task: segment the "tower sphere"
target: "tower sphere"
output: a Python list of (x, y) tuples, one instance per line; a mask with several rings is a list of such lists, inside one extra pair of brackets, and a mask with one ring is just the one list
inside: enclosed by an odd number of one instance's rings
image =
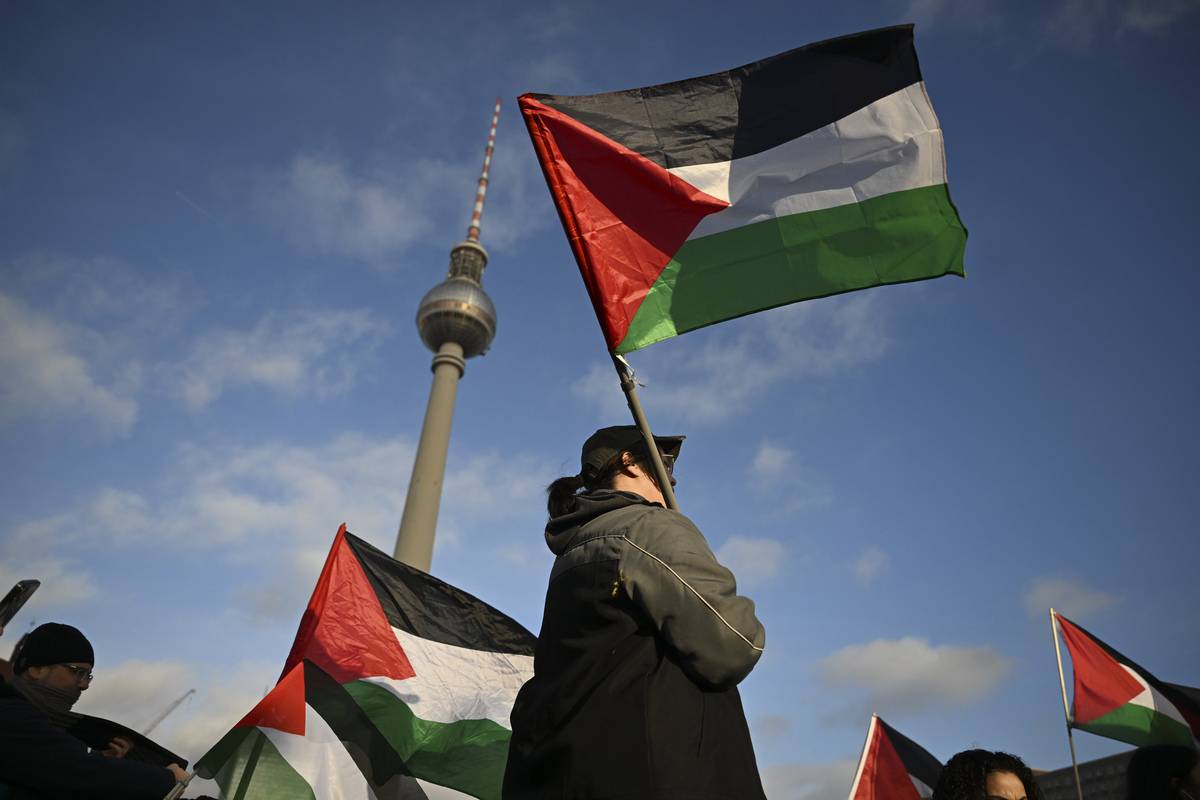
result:
[(423, 298), (418, 309), (416, 322), (421, 339), (430, 350), (436, 352), (446, 342), (457, 342), (463, 349), (463, 358), (469, 358), (486, 352), (496, 332), (496, 312), (491, 299), (477, 283), (465, 278), (456, 277), (447, 279), (430, 290)]

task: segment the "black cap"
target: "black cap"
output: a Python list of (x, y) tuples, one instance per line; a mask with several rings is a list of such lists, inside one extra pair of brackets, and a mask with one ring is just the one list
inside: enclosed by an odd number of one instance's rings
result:
[[(607, 427), (596, 431), (583, 445), (581, 456), (581, 468), (583, 474), (600, 472), (609, 461), (622, 452), (645, 453), (644, 439), (639, 429), (633, 425)], [(678, 457), (685, 436), (663, 436), (655, 435), (654, 438), (661, 453), (674, 457)]]
[(31, 667), (68, 663), (95, 664), (93, 647), (85, 636), (75, 627), (59, 623), (46, 623), (37, 627), (23, 638), (13, 664), (14, 673), (20, 673)]

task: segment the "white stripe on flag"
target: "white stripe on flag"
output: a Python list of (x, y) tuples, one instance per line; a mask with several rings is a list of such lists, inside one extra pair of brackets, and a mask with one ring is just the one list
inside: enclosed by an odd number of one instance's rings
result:
[(340, 740), (321, 716), (312, 708), (306, 704), (305, 734), (300, 736), (269, 728), (259, 728), (275, 746), (283, 758), (312, 788), (316, 800), (374, 800), (373, 795), (362, 773)]
[(420, 779), (416, 779), (417, 783), (426, 794), (430, 800), (476, 800), (473, 796), (458, 791), (451, 788), (428, 782)]
[(670, 172), (713, 196), (731, 203), (730, 207), (704, 218), (688, 239), (695, 239), (768, 219), (832, 208), (900, 191), (947, 183), (942, 130), (921, 81), (879, 100), (831, 124), (763, 152), (732, 161), (672, 168)]
[(1178, 722), (1186, 728), (1191, 728), (1175, 705), (1153, 688), (1133, 670), (1123, 664), (1119, 665), (1143, 687), (1143, 691), (1129, 701), (1129, 703), (1151, 709)]
[(533, 673), (533, 657), (474, 650), (426, 640), (393, 628), (394, 632), (413, 668), (416, 676), (400, 681), (379, 677), (365, 679), (390, 689), (422, 720), (445, 723), (474, 719), (491, 719), (507, 729), (511, 729), (509, 718), (518, 691)]

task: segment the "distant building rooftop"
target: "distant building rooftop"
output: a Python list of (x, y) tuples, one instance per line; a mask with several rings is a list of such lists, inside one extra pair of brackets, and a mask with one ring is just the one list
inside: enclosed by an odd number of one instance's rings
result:
[[(1126, 769), (1134, 751), (1129, 751), (1079, 764), (1079, 772), (1085, 800), (1124, 800), (1126, 790), (1125, 781)], [(1072, 766), (1036, 774), (1036, 779), (1046, 800), (1077, 800), (1077, 793)]]

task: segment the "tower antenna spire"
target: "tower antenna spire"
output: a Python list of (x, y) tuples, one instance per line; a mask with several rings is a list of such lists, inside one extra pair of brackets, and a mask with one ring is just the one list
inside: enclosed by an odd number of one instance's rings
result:
[(485, 197), (489, 181), (490, 167), (494, 146), (501, 105), (501, 98), (495, 100), (494, 112), (486, 145), (482, 169), (478, 184), (477, 192), (466, 240), (478, 243)]

